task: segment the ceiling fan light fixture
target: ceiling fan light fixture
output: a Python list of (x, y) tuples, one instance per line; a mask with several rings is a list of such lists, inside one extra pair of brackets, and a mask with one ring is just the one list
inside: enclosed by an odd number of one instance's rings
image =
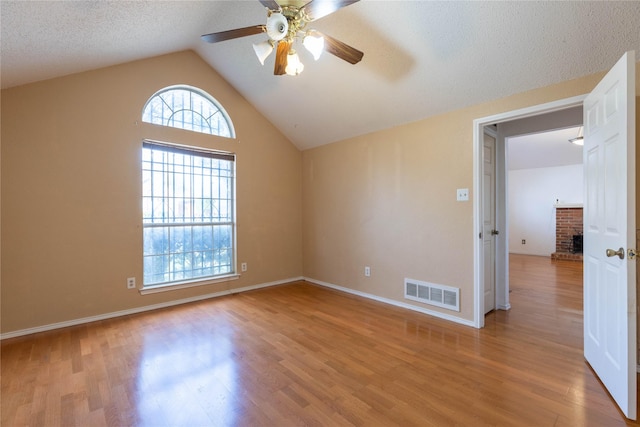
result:
[(277, 41), (282, 40), (288, 34), (289, 24), (286, 18), (282, 13), (277, 12), (271, 14), (267, 19), (266, 30), (267, 34), (272, 40)]
[(577, 137), (569, 139), (569, 142), (576, 145), (583, 146), (584, 144), (583, 130), (583, 126), (580, 126), (579, 129)]
[(268, 37), (267, 41), (253, 44), (253, 48), (259, 61), (263, 65), (272, 52), (276, 50), (273, 74), (277, 76), (288, 74), (297, 75), (303, 71), (304, 67), (295, 51), (290, 51), (295, 42), (304, 45), (317, 61), (324, 51), (351, 64), (356, 64), (362, 60), (364, 53), (340, 41), (313, 29), (307, 29), (307, 24), (357, 2), (360, 0), (258, 0), (266, 9), (266, 23), (262, 25), (255, 25), (201, 35), (203, 42), (213, 43), (266, 33)]
[(287, 75), (295, 76), (301, 73), (304, 69), (304, 65), (300, 62), (299, 57), (295, 50), (291, 49), (287, 56), (287, 65), (285, 71)]
[(265, 61), (272, 52), (274, 48), (272, 42), (267, 40), (262, 42), (253, 44), (254, 50), (261, 64), (264, 65)]
[(312, 54), (315, 60), (318, 60), (324, 50), (324, 38), (320, 36), (314, 36), (308, 35), (304, 37), (303, 42), (304, 47)]

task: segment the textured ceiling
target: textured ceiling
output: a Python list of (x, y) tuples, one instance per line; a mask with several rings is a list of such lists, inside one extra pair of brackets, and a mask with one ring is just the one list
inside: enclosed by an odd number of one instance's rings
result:
[(304, 149), (398, 125), (460, 108), (608, 69), (627, 50), (640, 51), (640, 2), (587, 2), (503, 2), (361, 1), (313, 23), (312, 27), (366, 52), (361, 63), (351, 65), (331, 55), (323, 55), (316, 63), (304, 49), (298, 49), (305, 66), (304, 72), (297, 77), (273, 76), (273, 54), (262, 67), (256, 58), (251, 45), (267, 38), (264, 34), (212, 44), (200, 41), (201, 34), (265, 23), (265, 9), (257, 0), (235, 1), (2, 1), (0, 5), (1, 25), (1, 80), (2, 88), (186, 49), (193, 49), (239, 91), (298, 147)]
[(569, 140), (578, 136), (579, 126), (569, 128), (512, 137), (508, 138), (507, 144), (508, 162), (508, 170), (554, 167), (581, 164), (583, 163), (583, 147), (570, 143)]

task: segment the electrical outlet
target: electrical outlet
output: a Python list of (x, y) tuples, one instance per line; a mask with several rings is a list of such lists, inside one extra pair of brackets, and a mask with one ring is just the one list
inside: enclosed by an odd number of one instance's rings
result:
[(245, 262), (243, 263), (241, 263), (241, 270), (242, 272), (246, 272), (247, 270), (247, 263)]
[(463, 188), (465, 189), (457, 189), (457, 201), (468, 201), (469, 199), (469, 192), (468, 188)]
[(526, 244), (526, 240), (524, 239), (522, 239), (521, 244), (524, 244), (522, 245)]
[(365, 266), (364, 271), (364, 273), (366, 277), (370, 277), (371, 273), (371, 270), (369, 266)]
[(131, 278), (127, 278), (127, 288), (130, 289), (135, 289), (136, 287), (136, 282), (135, 277), (129, 277)]

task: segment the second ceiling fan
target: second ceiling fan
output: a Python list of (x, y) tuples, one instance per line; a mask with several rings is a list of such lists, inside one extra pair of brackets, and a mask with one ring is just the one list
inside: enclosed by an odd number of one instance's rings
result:
[(206, 42), (213, 43), (248, 36), (266, 33), (269, 40), (253, 45), (256, 53), (261, 63), (267, 58), (275, 47), (276, 55), (274, 71), (274, 75), (298, 75), (304, 67), (300, 61), (293, 46), (294, 41), (300, 37), (303, 44), (313, 55), (316, 60), (324, 50), (352, 64), (358, 63), (362, 58), (364, 53), (336, 39), (312, 29), (307, 29), (307, 24), (332, 13), (359, 0), (312, 0), (302, 6), (297, 6), (293, 2), (281, 1), (282, 5), (274, 0), (259, 0), (267, 9), (267, 20), (266, 24), (247, 27), (207, 34), (200, 37)]

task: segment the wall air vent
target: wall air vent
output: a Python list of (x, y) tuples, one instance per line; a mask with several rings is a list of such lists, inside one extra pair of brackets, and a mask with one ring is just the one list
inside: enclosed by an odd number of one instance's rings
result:
[(435, 284), (417, 280), (405, 278), (404, 286), (405, 298), (412, 300), (457, 311), (460, 312), (459, 299), (459, 288)]

